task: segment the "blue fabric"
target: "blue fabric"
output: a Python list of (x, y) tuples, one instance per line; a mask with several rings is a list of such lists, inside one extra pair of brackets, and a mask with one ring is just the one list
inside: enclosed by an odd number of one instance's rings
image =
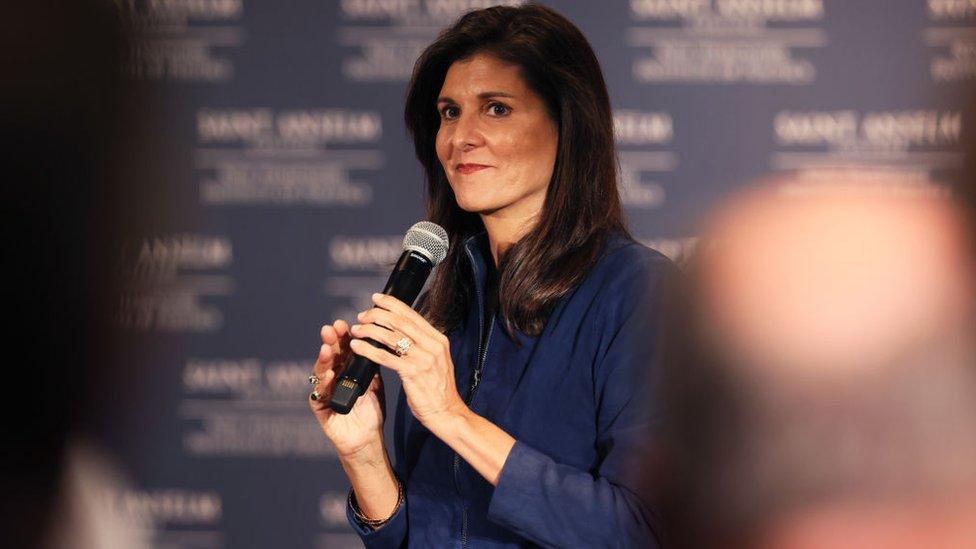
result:
[[(653, 411), (648, 384), (654, 369), (658, 284), (671, 266), (664, 256), (619, 235), (606, 241), (601, 257), (579, 285), (556, 305), (542, 334), (534, 338), (519, 334), (520, 346), (503, 331), (497, 315), (488, 336), (482, 379), (468, 406), (517, 439), (495, 488), (413, 417), (401, 393), (395, 419), (395, 468), (406, 487), (406, 502), (385, 526), (374, 532), (358, 523), (350, 512), (349, 519), (367, 547), (516, 547), (540, 545), (550, 547), (653, 547), (657, 544), (655, 515), (638, 492), (634, 460), (653, 431)], [(488, 255), (486, 238), (483, 233), (464, 242), (478, 292), (465, 323), (448, 333), (459, 393), (466, 398), (479, 356)]]

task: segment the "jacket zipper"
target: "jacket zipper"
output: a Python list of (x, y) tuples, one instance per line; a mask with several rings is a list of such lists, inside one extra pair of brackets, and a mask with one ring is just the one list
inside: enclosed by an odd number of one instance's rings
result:
[[(466, 405), (471, 403), (483, 377), (483, 369), (488, 350), (491, 335), (493, 330), (494, 322), (494, 318), (492, 318), (489, 324), (489, 329), (484, 344), (483, 350), (479, 360), (473, 372), (471, 385), (469, 390), (469, 394), (466, 400)], [(466, 506), (462, 508), (462, 521), (461, 544), (462, 549), (467, 548), (467, 509)], [(456, 485), (460, 488), (457, 478), (459, 471), (459, 464), (460, 460), (459, 456), (455, 451), (454, 456), (454, 470)]]
[(494, 318), (491, 318), (489, 325), (489, 329), (485, 341), (482, 354), (472, 374), (472, 379), (466, 404), (470, 404), (472, 401), (479, 386), (484, 374), (483, 370), (489, 346), (490, 340), (493, 330), (494, 322)]
[[(470, 404), (483, 376), (483, 369), (494, 324), (494, 315), (489, 324), (489, 329), (482, 344), (480, 356), (472, 374), (472, 379), (466, 404)], [(464, 549), (468, 547), (467, 532), (467, 507), (462, 505), (461, 514), (462, 529), (461, 534), (461, 547)], [(479, 338), (484, 332), (483, 328), (484, 318), (483, 297), (476, 284), (476, 290), (479, 307)], [(456, 487), (460, 497), (460, 484), (458, 480), (460, 456), (455, 452), (453, 458), (453, 469)], [(478, 276), (476, 264), (470, 250), (465, 248), (476, 277)]]

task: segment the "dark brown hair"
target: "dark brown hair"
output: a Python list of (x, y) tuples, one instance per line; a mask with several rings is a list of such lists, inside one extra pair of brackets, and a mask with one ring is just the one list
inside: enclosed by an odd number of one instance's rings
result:
[(435, 139), (441, 121), (435, 104), (450, 64), (480, 52), (517, 66), (529, 87), (542, 98), (558, 130), (557, 155), (539, 223), (499, 259), (498, 302), (507, 331), (513, 335), (515, 328), (531, 337), (540, 334), (556, 301), (572, 289), (595, 262), (607, 233), (615, 231), (627, 236), (617, 186), (612, 114), (606, 86), (597, 58), (585, 37), (570, 21), (549, 8), (532, 4), (516, 7), (497, 6), (467, 13), (452, 27), (442, 32), (417, 60), (406, 98), (405, 120), (414, 142), (416, 154), (426, 173), (428, 219), (443, 226), (450, 236), (450, 251), (435, 275), (421, 310), (437, 328), (446, 330), (461, 322), (471, 295), (470, 272), (463, 262), (463, 240), (485, 230), (478, 215), (460, 209), (435, 152)]

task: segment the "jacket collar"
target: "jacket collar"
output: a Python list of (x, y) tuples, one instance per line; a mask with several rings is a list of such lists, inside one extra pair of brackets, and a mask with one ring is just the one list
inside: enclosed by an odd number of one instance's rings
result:
[(493, 260), (490, 256), (488, 237), (486, 231), (482, 231), (469, 236), (463, 241), (462, 245), (471, 265), (476, 292), (478, 300), (479, 312), (483, 318), (485, 303), (485, 296), (489, 266), (488, 262)]

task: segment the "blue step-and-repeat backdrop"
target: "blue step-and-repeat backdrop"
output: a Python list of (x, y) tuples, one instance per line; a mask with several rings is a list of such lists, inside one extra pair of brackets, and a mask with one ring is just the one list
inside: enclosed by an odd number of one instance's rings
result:
[[(137, 230), (127, 234), (118, 265), (127, 283), (115, 313), (124, 338), (111, 366), (121, 388), (112, 398), (105, 439), (111, 457), (125, 469), (129, 487), (115, 495), (116, 510), (149, 529), (158, 547), (359, 547), (344, 518), (347, 482), (306, 403), (307, 379), (320, 344), (319, 327), (336, 318), (352, 319), (384, 281), (406, 228), (423, 216), (421, 172), (401, 120), (405, 86), (417, 54), (462, 13), (496, 2), (452, 0), (115, 0), (133, 41), (126, 56), (128, 140), (125, 144), (126, 211)], [(547, 3), (580, 26), (599, 56), (610, 88), (619, 148), (620, 188), (634, 236), (676, 259), (692, 249), (698, 224), (714, 204), (759, 176), (786, 170), (817, 179), (839, 168), (859, 168), (865, 180), (892, 172), (916, 182), (952, 183), (964, 161), (962, 142), (974, 122), (970, 91), (976, 75), (976, 1), (966, 0), (560, 0)], [(387, 375), (390, 400), (399, 385)]]

